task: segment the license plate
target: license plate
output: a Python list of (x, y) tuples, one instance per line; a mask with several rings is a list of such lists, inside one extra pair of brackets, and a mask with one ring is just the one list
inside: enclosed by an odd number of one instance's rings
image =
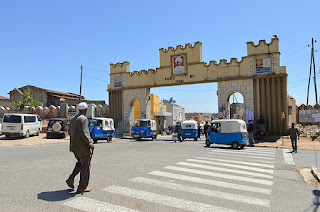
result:
[(14, 130), (15, 127), (11, 126), (10, 125), (9, 130)]
[(191, 135), (191, 133), (186, 133), (186, 135)]
[(139, 137), (139, 135), (134, 135), (134, 137)]

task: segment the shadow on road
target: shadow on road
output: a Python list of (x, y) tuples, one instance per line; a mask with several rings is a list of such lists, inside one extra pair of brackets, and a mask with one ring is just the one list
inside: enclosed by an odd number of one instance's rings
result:
[(72, 189), (64, 189), (66, 190), (50, 191), (46, 192), (42, 192), (38, 194), (38, 199), (39, 199), (52, 202), (58, 201), (62, 201), (73, 197), (78, 194)]
[(313, 203), (315, 207), (313, 211), (315, 212), (318, 211), (320, 204), (319, 198), (320, 196), (320, 190), (313, 190), (313, 193), (315, 197), (315, 199)]

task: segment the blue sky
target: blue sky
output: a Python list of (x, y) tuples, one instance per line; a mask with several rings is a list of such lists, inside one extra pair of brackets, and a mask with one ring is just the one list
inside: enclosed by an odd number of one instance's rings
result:
[[(315, 49), (319, 49), (320, 37), (319, 16), (320, 1), (303, 1), (299, 0), (285, 1), (184, 1), (116, 1), (96, 0), (92, 1), (74, 0), (63, 1), (23, 0), (0, 0), (0, 68), (1, 78), (0, 95), (8, 97), (8, 92), (16, 87), (21, 87), (29, 84), (58, 91), (79, 93), (80, 65), (84, 66), (83, 88), (82, 93), (87, 99), (108, 101), (107, 86), (109, 82), (109, 64), (125, 61), (130, 61), (130, 71), (154, 68), (159, 67), (159, 49), (199, 41), (203, 43), (203, 61), (226, 59), (236, 57), (240, 60), (242, 56), (246, 56), (246, 41), (257, 41), (264, 39), (269, 43), (274, 33), (280, 38), (281, 65), (287, 66), (288, 80), (288, 92), (297, 99), (297, 103), (306, 103), (307, 88), (310, 62), (310, 49), (307, 45), (311, 43), (312, 36), (319, 42), (315, 44)], [(155, 88), (150, 90), (161, 98), (169, 99), (172, 95), (177, 103), (186, 108), (186, 112), (217, 112), (217, 83), (195, 85)], [(320, 56), (318, 51), (315, 55), (317, 76), (319, 80)], [(310, 94), (310, 103), (315, 103), (313, 83)]]

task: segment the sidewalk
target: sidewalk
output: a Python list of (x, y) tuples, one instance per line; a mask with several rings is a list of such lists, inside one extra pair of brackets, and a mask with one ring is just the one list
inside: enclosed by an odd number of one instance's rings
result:
[[(264, 141), (255, 140), (255, 146), (259, 147), (263, 147), (278, 148), (292, 149), (291, 141), (289, 137), (290, 136), (283, 136), (283, 140), (281, 137), (277, 137), (267, 136), (269, 137), (265, 137)], [(313, 141), (312, 140), (311, 138), (304, 137), (300, 137), (299, 141), (298, 139), (297, 142), (298, 150), (320, 150), (320, 139), (318, 138)]]

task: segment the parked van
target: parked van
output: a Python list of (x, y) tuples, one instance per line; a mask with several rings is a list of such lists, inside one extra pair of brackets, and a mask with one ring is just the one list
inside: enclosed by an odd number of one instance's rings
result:
[(16, 135), (23, 136), (28, 139), (29, 135), (31, 135), (35, 134), (36, 135), (40, 135), (40, 132), (42, 128), (42, 122), (41, 118), (37, 115), (31, 114), (4, 114), (3, 119), (2, 129), (2, 133), (8, 138), (12, 135)]
[(222, 119), (220, 120), (216, 120), (212, 121), (212, 123), (208, 131), (210, 131), (208, 138), (206, 140), (206, 146), (209, 147), (212, 143), (219, 144), (224, 144), (231, 145), (232, 148), (237, 149), (241, 148), (240, 149), (244, 148), (247, 144), (248, 142), (248, 134), (246, 126), (246, 124), (243, 120), (235, 119)]

